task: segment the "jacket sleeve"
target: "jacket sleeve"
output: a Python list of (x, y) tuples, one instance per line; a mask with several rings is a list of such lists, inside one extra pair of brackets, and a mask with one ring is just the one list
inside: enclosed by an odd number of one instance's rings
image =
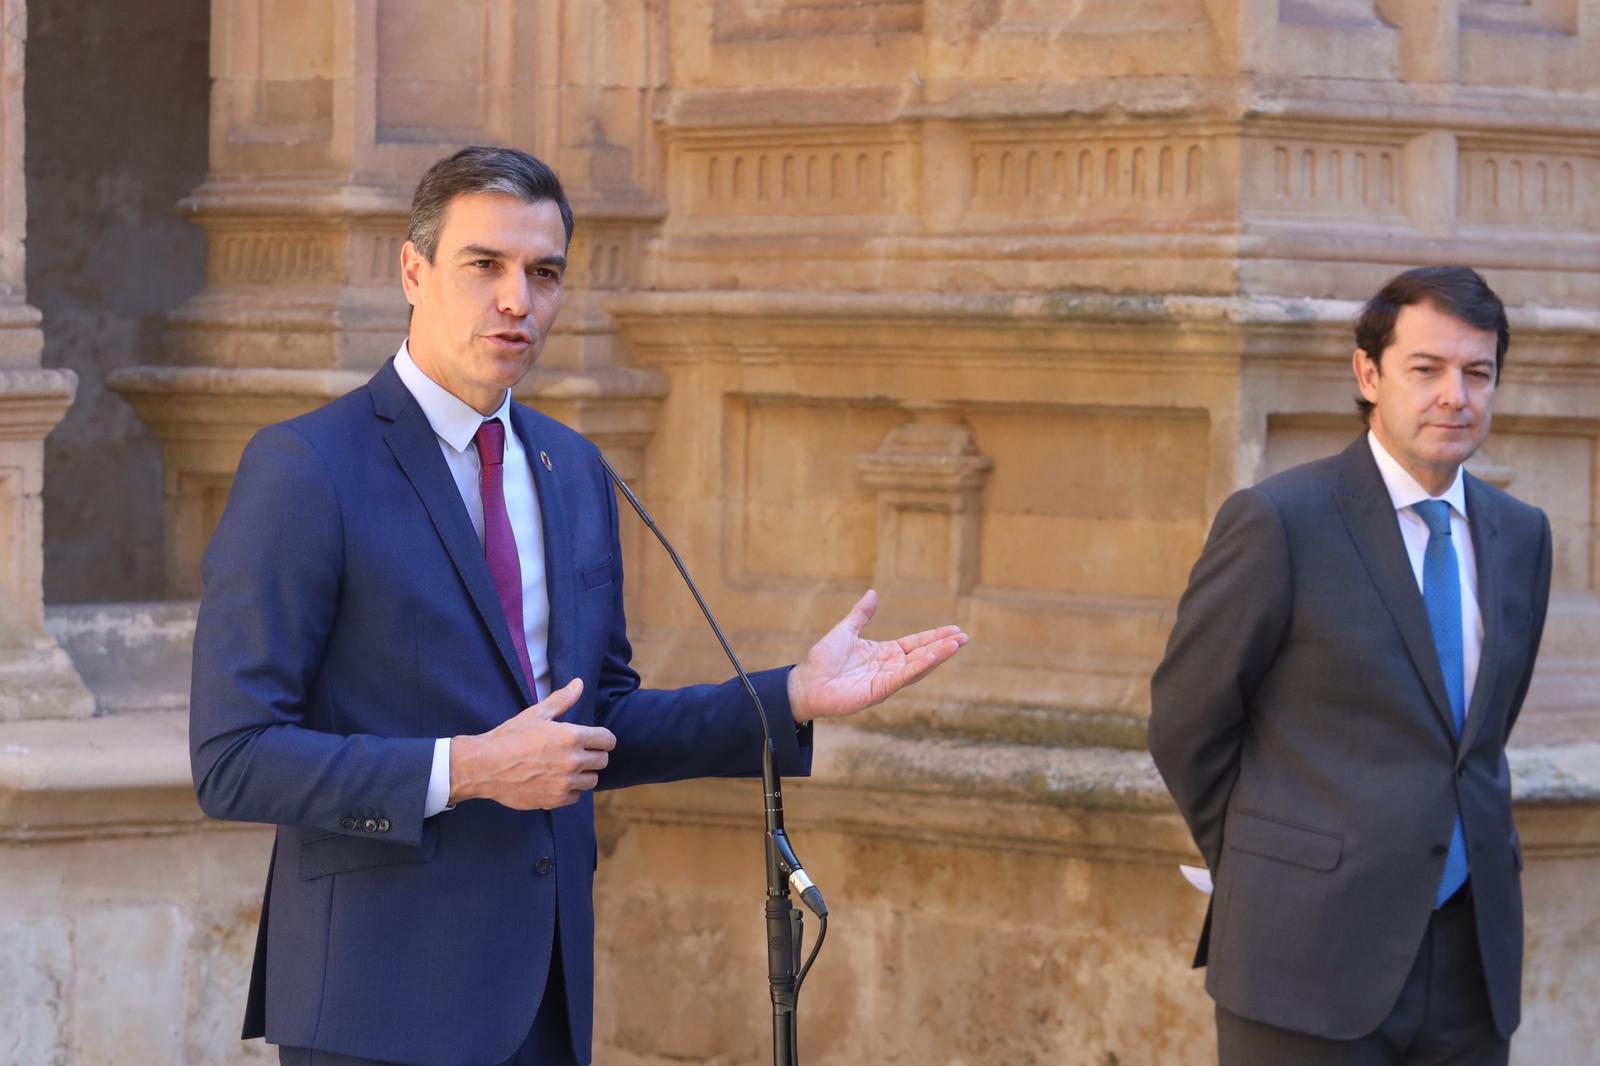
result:
[(1504, 741), (1508, 742), (1521, 710), (1530, 685), (1536, 664), (1547, 613), (1552, 576), (1553, 558), (1552, 532), (1547, 515), (1541, 510), (1540, 548), (1535, 571), (1533, 597), (1534, 607), (1527, 663), (1509, 708)]
[(1270, 667), (1287, 630), (1292, 608), (1292, 586), (1287, 539), (1280, 515), (1269, 497), (1251, 488), (1232, 495), (1221, 508), (1180, 603), (1165, 655), (1153, 678), (1149, 746), (1157, 766), (1209, 867), (1215, 872), (1221, 856), (1223, 827), (1229, 800), (1238, 775), (1242, 741), (1253, 694)]
[[(670, 690), (640, 689), (640, 677), (631, 666), (631, 647), (626, 634), (617, 503), (609, 482), (602, 477), (604, 496), (609, 502), (613, 558), (618, 560), (617, 576), (612, 586), (614, 620), (598, 682), (596, 723), (611, 730), (618, 740), (606, 770), (600, 774), (600, 790), (700, 777), (760, 775), (764, 741), (760, 718), (740, 679)], [(752, 672), (748, 675), (770, 722), (777, 773), (786, 777), (810, 774), (812, 725), (798, 726), (793, 719), (787, 692), (788, 667)]]
[(352, 835), (372, 835), (367, 819), (387, 826), (376, 839), (399, 844), (418, 844), (434, 741), (337, 734), (306, 727), (306, 709), (320, 678), (324, 652), (337, 618), (343, 553), (343, 533), (339, 502), (323, 461), (305, 439), (287, 426), (275, 426), (258, 433), (245, 450), (222, 518), (202, 562), (203, 592), (194, 643), (190, 730), (191, 768), (200, 806), (210, 817), (308, 827)]

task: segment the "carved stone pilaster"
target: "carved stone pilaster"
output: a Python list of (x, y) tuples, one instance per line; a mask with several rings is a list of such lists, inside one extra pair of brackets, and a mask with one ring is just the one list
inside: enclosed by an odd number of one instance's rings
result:
[(44, 629), (42, 612), (43, 440), (72, 403), (77, 377), (69, 371), (34, 367), (0, 368), (0, 721), (24, 718), (85, 717), (94, 714), (94, 701), (63, 651)]
[(95, 702), (66, 655), (43, 627), (42, 605), (44, 440), (71, 404), (78, 380), (71, 371), (39, 367), (43, 343), (40, 312), (25, 301), (26, 185), (23, 166), (25, 136), (23, 80), (27, 12), (24, 0), (0, 0), (0, 719), (92, 716)]
[(912, 419), (891, 431), (877, 451), (857, 456), (857, 465), (864, 483), (877, 491), (878, 527), (875, 583), (898, 594), (950, 601), (970, 592), (977, 581), (981, 490), (994, 461), (979, 453), (972, 430), (957, 407), (939, 403), (904, 404)]
[(108, 379), (108, 386), (122, 395), (162, 446), (164, 466), (165, 586), (169, 598), (194, 598), (200, 594), (199, 561), (220, 517), (244, 446), (258, 429), (312, 410), (366, 382), (367, 374), (326, 370), (137, 367), (120, 370)]

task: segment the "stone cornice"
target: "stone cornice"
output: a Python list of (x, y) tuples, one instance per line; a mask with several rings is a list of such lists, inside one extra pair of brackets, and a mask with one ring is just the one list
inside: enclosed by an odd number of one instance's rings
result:
[[(1065, 322), (1236, 333), (1241, 328), (1283, 329), (1297, 333), (1334, 329), (1344, 336), (1362, 305), (1357, 301), (1266, 296), (1110, 295), (1092, 292), (832, 292), (731, 290), (706, 292), (640, 291), (603, 299), (604, 307), (618, 320), (643, 329), (651, 319), (811, 321), (824, 320), (869, 320), (875, 323), (998, 323), (1021, 328)], [(1592, 343), (1600, 339), (1600, 311), (1539, 307), (1508, 308), (1514, 335)]]
[[(811, 779), (784, 782), (791, 827), (808, 830), (1013, 850), (1022, 849), (1159, 862), (1192, 861), (1192, 845), (1147, 754), (1141, 751), (990, 744), (898, 737), (834, 725), (817, 731), (816, 772)], [(1530, 854), (1566, 857), (1600, 854), (1600, 823), (1591, 814), (1600, 800), (1600, 745), (1510, 751), (1525, 848)], [(640, 822), (759, 827), (759, 790), (753, 785), (699, 781), (606, 794), (600, 808)], [(1577, 814), (1556, 831), (1544, 831), (1546, 816), (1561, 818), (1569, 811)]]
[(1456, 131), (1524, 136), (1533, 133), (1600, 142), (1600, 93), (1551, 92), (1483, 86), (1444, 86), (1329, 78), (1312, 80), (1270, 75), (1237, 75), (1214, 78), (1181, 77), (1109, 78), (1069, 84), (946, 84), (935, 82), (852, 87), (676, 90), (661, 95), (656, 117), (676, 138), (686, 131), (749, 127), (794, 129), (815, 125), (817, 115), (839, 116), (832, 125), (881, 127), (886, 124), (937, 121), (1004, 126), (1081, 122), (1105, 133), (1107, 123), (1198, 123), (1236, 129), (1261, 124), (1344, 124), (1402, 132), (1421, 132), (1443, 127)]
[(74, 399), (78, 377), (72, 370), (35, 367), (0, 367), (0, 440), (40, 441), (53, 429)]
[[(792, 813), (806, 825), (827, 831), (974, 842), (1086, 853), (1104, 849), (1127, 855), (1131, 839), (1154, 860), (1184, 854), (1189, 847), (1153, 765), (1143, 751), (987, 743), (894, 735), (831, 724), (817, 731), (816, 776), (788, 783)], [(206, 819), (195, 802), (189, 767), (185, 711), (161, 711), (77, 720), (34, 720), (0, 724), (0, 841), (13, 842), (147, 835), (226, 827)], [(1600, 743), (1510, 751), (1519, 810), (1533, 811), (1594, 808), (1600, 801)], [(759, 791), (750, 783), (699, 781), (607, 795), (601, 803), (641, 820), (759, 826)], [(1600, 854), (1599, 832), (1560, 840), (1561, 854)], [(1129, 819), (1146, 827), (1130, 838)]]
[(189, 773), (186, 712), (153, 712), (76, 720), (32, 720), (0, 724), (0, 840), (18, 841), (137, 835), (197, 829), (205, 819), (196, 802)]

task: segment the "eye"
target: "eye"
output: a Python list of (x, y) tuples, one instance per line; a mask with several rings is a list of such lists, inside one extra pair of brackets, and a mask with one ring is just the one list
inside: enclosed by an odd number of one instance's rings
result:
[(494, 260), (486, 258), (481, 258), (470, 261), (467, 265), (476, 270), (485, 270), (492, 269), (495, 264)]
[(548, 266), (534, 267), (530, 273), (534, 276), (542, 279), (557, 282), (561, 281), (561, 274), (557, 269)]

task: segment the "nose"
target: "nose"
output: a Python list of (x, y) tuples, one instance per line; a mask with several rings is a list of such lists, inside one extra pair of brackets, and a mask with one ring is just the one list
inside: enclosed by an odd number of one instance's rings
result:
[(1442, 377), (1440, 400), (1442, 406), (1454, 409), (1460, 409), (1466, 406), (1467, 398), (1467, 388), (1464, 371), (1457, 367), (1451, 367)]
[(501, 284), (496, 291), (498, 310), (507, 316), (519, 319), (527, 317), (531, 307), (531, 296), (527, 277), (522, 271), (512, 270), (506, 272)]

